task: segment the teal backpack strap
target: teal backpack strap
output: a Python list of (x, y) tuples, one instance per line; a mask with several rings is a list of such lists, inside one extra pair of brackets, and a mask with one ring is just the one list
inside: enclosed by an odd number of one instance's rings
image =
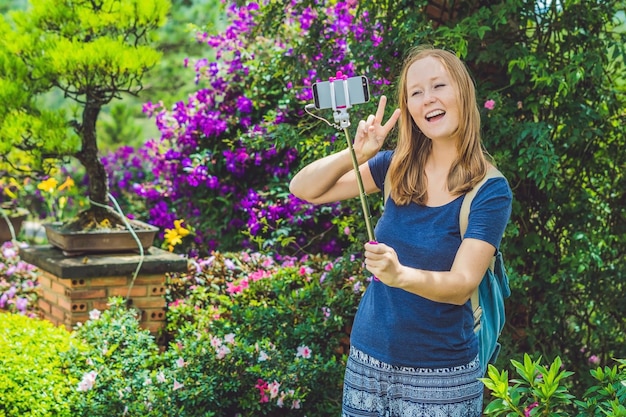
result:
[[(468, 226), (470, 207), (473, 200), (478, 191), (490, 178), (503, 177), (503, 174), (493, 166), (487, 170), (487, 172), (484, 178), (478, 183), (465, 196), (461, 208), (459, 216), (460, 234), (462, 239), (463, 239)], [(471, 302), (472, 310), (474, 313), (475, 325), (474, 330), (478, 331), (480, 327), (480, 319), (482, 312), (479, 302), (479, 290), (477, 287), (471, 297)], [(493, 271), (495, 267), (495, 255), (490, 263), (490, 269)]]

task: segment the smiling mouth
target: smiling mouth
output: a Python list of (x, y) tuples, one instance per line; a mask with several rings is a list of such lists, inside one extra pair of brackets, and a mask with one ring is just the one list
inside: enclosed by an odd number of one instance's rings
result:
[(445, 111), (441, 110), (435, 110), (427, 114), (426, 115), (426, 120), (430, 122), (433, 121), (439, 120), (440, 119), (445, 115)]

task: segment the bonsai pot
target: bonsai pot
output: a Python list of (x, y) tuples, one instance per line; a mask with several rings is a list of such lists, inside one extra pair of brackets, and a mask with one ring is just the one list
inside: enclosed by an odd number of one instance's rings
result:
[[(76, 256), (89, 253), (102, 253), (139, 252), (139, 247), (137, 242), (131, 233), (127, 230), (110, 229), (79, 231), (68, 231), (63, 229), (63, 224), (59, 222), (44, 224), (46, 234), (49, 244), (62, 250), (66, 256)], [(159, 229), (156, 227), (137, 220), (129, 220), (129, 221), (143, 249), (146, 250), (151, 246)]]
[[(25, 209), (21, 208), (15, 209), (4, 209), (7, 215), (12, 226), (16, 237), (17, 237), (21, 230), (21, 227), (23, 222), (29, 213), (29, 211)], [(12, 240), (11, 231), (5, 217), (0, 215), (0, 243)]]

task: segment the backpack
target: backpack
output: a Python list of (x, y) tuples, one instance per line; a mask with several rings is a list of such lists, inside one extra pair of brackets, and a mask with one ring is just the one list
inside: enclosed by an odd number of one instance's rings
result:
[[(508, 277), (504, 266), (502, 254), (498, 249), (495, 254), (479, 286), (474, 292), (471, 298), (471, 305), (474, 315), (474, 331), (478, 339), (479, 349), (479, 355), (482, 375), (485, 375), (489, 363), (494, 363), (500, 351), (501, 346), (498, 339), (506, 321), (504, 302), (511, 294)], [(497, 169), (491, 168), (486, 175), (471, 191), (466, 194), (462, 204), (459, 216), (460, 233), (463, 240), (467, 228), (471, 203), (481, 186), (489, 179), (503, 176)], [(385, 203), (389, 195), (390, 188), (388, 176), (386, 176), (384, 189)]]

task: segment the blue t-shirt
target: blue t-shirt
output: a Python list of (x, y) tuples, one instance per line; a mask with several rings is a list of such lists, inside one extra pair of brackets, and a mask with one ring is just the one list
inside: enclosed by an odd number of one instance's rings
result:
[[(379, 281), (373, 280), (369, 285), (360, 303), (351, 332), (351, 342), (354, 347), (377, 359), (392, 365), (425, 368), (439, 368), (465, 365), (478, 355), (478, 342), (473, 330), (474, 322), (470, 301), (461, 306), (433, 301), (401, 289), (390, 287)], [(401, 264), (414, 268), (436, 271), (449, 271), (461, 242), (459, 219), (460, 209), (464, 196), (460, 196), (449, 203), (438, 207), (423, 206), (413, 203), (399, 207), (391, 198), (386, 202), (384, 211), (375, 228), (376, 241), (389, 245), (396, 251)], [(505, 178), (493, 178), (485, 183), (472, 201), (466, 237), (485, 241), (498, 248), (511, 212), (512, 193)], [(383, 151), (368, 162), (374, 180), (379, 189), (383, 189), (384, 180), (391, 161), (392, 151)]]

